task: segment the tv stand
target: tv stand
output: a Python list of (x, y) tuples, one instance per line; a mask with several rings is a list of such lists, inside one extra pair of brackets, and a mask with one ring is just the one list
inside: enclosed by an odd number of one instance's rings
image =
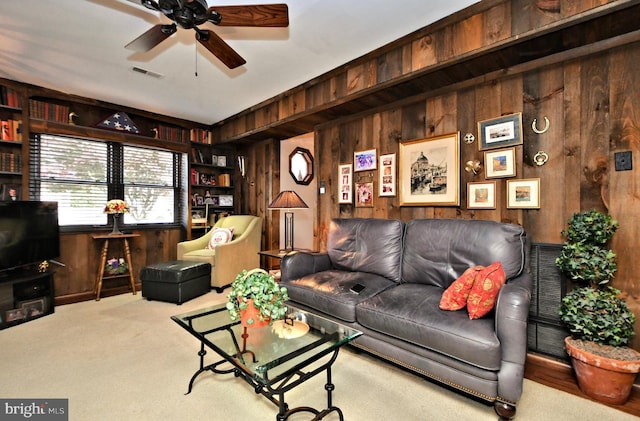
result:
[(4, 329), (50, 314), (54, 313), (54, 299), (53, 272), (40, 272), (26, 270), (9, 273), (5, 276), (0, 277), (0, 329)]

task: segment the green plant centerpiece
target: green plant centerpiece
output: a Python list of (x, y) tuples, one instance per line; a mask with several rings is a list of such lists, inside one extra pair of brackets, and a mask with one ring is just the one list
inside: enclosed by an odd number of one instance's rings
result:
[(289, 299), (286, 287), (278, 285), (274, 278), (265, 271), (259, 268), (248, 271), (244, 270), (239, 273), (231, 285), (231, 291), (227, 296), (227, 302), (226, 306), (230, 314), (231, 321), (242, 320), (242, 313), (248, 310), (250, 311), (252, 306), (258, 311), (254, 314), (248, 313), (249, 315), (243, 320), (243, 324), (248, 327), (271, 323), (275, 320), (283, 318), (287, 312), (287, 308), (285, 302)]
[[(571, 357), (580, 388), (588, 395), (603, 402), (617, 404), (624, 403), (627, 399), (636, 374), (640, 371), (640, 353), (627, 346), (634, 333), (635, 316), (621, 297), (621, 292), (609, 284), (617, 271), (616, 254), (606, 246), (618, 228), (618, 223), (610, 216), (593, 209), (588, 211), (574, 214), (569, 220), (567, 230), (561, 231), (566, 241), (556, 262), (557, 267), (577, 286), (562, 299), (559, 311), (560, 317), (571, 336), (565, 339), (566, 350)], [(625, 396), (613, 396), (610, 391), (599, 390), (608, 382), (602, 380), (601, 374), (587, 373), (587, 369), (591, 370), (591, 358), (596, 366), (609, 366), (604, 360), (626, 361), (630, 364), (628, 377), (631, 381)], [(596, 384), (590, 385), (586, 377), (590, 377)], [(611, 362), (614, 368), (622, 364)], [(617, 378), (614, 384), (619, 384), (622, 380)]]

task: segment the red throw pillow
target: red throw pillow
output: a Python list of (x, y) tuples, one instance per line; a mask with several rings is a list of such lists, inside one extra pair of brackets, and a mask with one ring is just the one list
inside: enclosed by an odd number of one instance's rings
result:
[(474, 284), (477, 274), (485, 268), (481, 266), (478, 266), (469, 268), (456, 280), (446, 289), (441, 298), (439, 308), (443, 310), (459, 310), (465, 307), (468, 296)]
[(476, 319), (482, 317), (490, 312), (494, 306), (500, 289), (504, 284), (506, 280), (506, 276), (503, 268), (500, 262), (494, 262), (477, 274), (467, 300), (467, 308), (470, 319)]

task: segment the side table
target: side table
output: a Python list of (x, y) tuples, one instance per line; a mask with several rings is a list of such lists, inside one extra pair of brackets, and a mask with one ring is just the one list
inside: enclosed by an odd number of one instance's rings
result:
[[(316, 253), (308, 249), (292, 249), (288, 250), (276, 249), (271, 250), (263, 250), (258, 252), (259, 255), (268, 258), (266, 259), (276, 259), (280, 261), (287, 255), (293, 253), (301, 251), (303, 252)], [(266, 263), (266, 268), (273, 277), (278, 281), (280, 278), (280, 268), (279, 264), (274, 268), (270, 263)]]
[[(102, 287), (103, 280), (128, 276), (130, 280), (130, 285), (134, 296), (136, 293), (133, 264), (132, 266), (130, 249), (128, 239), (141, 236), (139, 234), (99, 234), (91, 236), (95, 240), (102, 240), (104, 241), (101, 253), (100, 263), (98, 269), (98, 273), (95, 287), (96, 301), (99, 301)], [(106, 263), (110, 240), (122, 240), (124, 243), (125, 259), (128, 265), (128, 273), (120, 275), (111, 275), (105, 276), (104, 271)]]

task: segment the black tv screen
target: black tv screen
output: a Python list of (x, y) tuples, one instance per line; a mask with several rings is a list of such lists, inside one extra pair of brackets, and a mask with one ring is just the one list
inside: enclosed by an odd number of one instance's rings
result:
[(0, 270), (5, 270), (36, 263), (59, 257), (60, 252), (58, 216), (58, 202), (24, 201), (6, 201), (0, 203)]

